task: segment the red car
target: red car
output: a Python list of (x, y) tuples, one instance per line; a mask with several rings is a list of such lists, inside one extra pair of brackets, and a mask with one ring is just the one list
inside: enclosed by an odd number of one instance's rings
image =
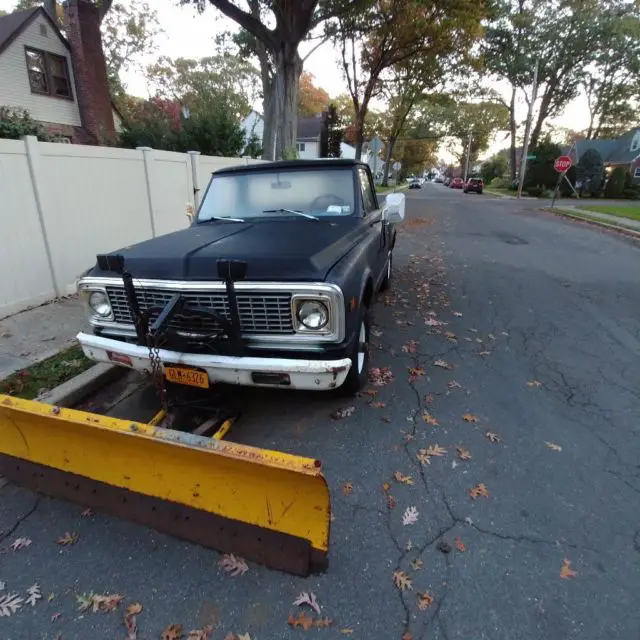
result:
[(450, 188), (455, 189), (463, 189), (464, 185), (463, 179), (459, 177), (455, 177), (450, 181), (449, 186)]
[(466, 193), (471, 192), (475, 192), (479, 194), (482, 194), (484, 186), (483, 180), (479, 178), (470, 178), (464, 186), (464, 192)]

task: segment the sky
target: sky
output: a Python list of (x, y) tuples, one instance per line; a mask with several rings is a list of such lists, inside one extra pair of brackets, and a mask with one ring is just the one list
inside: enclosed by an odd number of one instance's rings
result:
[[(198, 58), (212, 55), (215, 49), (214, 38), (217, 33), (233, 28), (234, 23), (221, 16), (219, 12), (212, 7), (208, 7), (202, 15), (198, 14), (193, 6), (178, 6), (178, 0), (146, 0), (157, 10), (159, 21), (165, 33), (157, 38), (158, 46), (157, 54), (172, 57)], [(315, 84), (322, 87), (333, 97), (346, 92), (347, 88), (341, 68), (338, 63), (339, 55), (330, 44), (323, 44), (306, 60), (304, 68), (315, 76)], [(586, 129), (588, 125), (588, 115), (585, 98), (578, 98), (567, 107), (562, 117), (552, 121), (555, 125), (575, 130)], [(147, 98), (148, 92), (143, 72), (139, 68), (130, 70), (124, 77), (129, 93)], [(481, 155), (487, 157), (509, 144), (504, 131), (496, 135), (488, 151)], [(15, 4), (15, 0), (0, 0), (0, 8), (10, 12)], [(517, 114), (517, 119), (523, 121), (526, 117), (526, 105), (522, 103)], [(311, 49), (311, 45), (302, 45), (300, 49), (302, 57)], [(440, 155), (446, 161), (453, 157), (442, 148)], [(505, 89), (495, 82), (491, 85), (503, 94)], [(141, 61), (143, 65), (154, 61), (155, 56), (150, 59)], [(373, 105), (378, 108), (382, 108), (381, 104)]]

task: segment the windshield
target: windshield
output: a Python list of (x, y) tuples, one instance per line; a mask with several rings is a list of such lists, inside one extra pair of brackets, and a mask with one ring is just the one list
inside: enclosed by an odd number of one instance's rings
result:
[(351, 168), (330, 169), (326, 168), (291, 170), (249, 171), (245, 173), (222, 174), (213, 177), (198, 214), (198, 222), (202, 222), (215, 218), (255, 218), (272, 216), (298, 218), (296, 211), (319, 217), (326, 216), (348, 216), (354, 212), (354, 175)]

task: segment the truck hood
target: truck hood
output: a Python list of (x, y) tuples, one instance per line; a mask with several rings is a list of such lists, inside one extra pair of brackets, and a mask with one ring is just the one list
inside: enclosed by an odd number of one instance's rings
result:
[[(246, 280), (323, 281), (334, 264), (356, 244), (361, 231), (356, 218), (327, 219), (316, 222), (307, 219), (285, 218), (273, 221), (265, 220), (255, 223), (211, 222), (197, 225), (113, 252), (124, 256), (126, 268), (135, 278), (173, 280), (217, 280), (217, 259), (234, 259), (248, 262)], [(92, 275), (113, 275), (101, 271), (97, 267), (92, 270)]]

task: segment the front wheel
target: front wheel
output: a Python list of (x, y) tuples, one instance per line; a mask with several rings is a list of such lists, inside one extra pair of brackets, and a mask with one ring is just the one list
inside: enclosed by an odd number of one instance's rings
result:
[(362, 304), (358, 322), (358, 336), (351, 355), (352, 365), (346, 379), (340, 389), (346, 393), (354, 394), (361, 390), (368, 383), (369, 365), (370, 323), (370, 317), (368, 308)]
[(389, 255), (384, 278), (379, 288), (379, 291), (383, 291), (387, 290), (390, 286), (392, 275), (393, 255), (390, 251)]

